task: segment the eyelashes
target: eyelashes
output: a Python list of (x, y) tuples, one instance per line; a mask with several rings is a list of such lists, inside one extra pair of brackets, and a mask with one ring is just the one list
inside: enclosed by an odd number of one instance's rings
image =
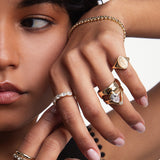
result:
[(51, 18), (47, 18), (44, 16), (32, 16), (34, 17), (29, 17), (25, 18), (20, 22), (21, 26), (22, 27), (27, 30), (30, 31), (38, 31), (46, 28), (53, 24), (54, 24), (53, 19), (51, 21)]

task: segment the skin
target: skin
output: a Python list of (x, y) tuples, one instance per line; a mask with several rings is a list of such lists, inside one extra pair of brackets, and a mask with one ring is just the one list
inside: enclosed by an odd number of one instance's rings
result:
[[(66, 42), (66, 34), (69, 26), (69, 22), (68, 15), (64, 12), (62, 10), (58, 11), (58, 9), (53, 10), (52, 6), (47, 5), (35, 6), (31, 8), (23, 9), (15, 9), (16, 5), (6, 3), (6, 5), (1, 5), (1, 7), (5, 7), (5, 11), (1, 10), (1, 34), (1, 51), (0, 56), (1, 78), (0, 76), (1, 82), (6, 81), (12, 83), (26, 93), (15, 103), (8, 107), (4, 106), (1, 107), (0, 115), (1, 119), (0, 124), (0, 130), (12, 130), (12, 124), (14, 129), (14, 127), (18, 127), (22, 125), (22, 123), (26, 122), (34, 117), (43, 110), (45, 106), (49, 105), (53, 97), (51, 89), (49, 83), (49, 79), (48, 72), (51, 65), (56, 59), (63, 49)], [(37, 32), (28, 32), (21, 27), (16, 22), (27, 16), (31, 14), (37, 14), (41, 9), (41, 15), (46, 15), (51, 17), (57, 19), (56, 24)], [(14, 117), (15, 115), (20, 115), (15, 119)], [(34, 82), (28, 83), (28, 82), (33, 80), (34, 78)], [(15, 41), (13, 43), (12, 37)], [(53, 46), (54, 43), (58, 44)], [(7, 16), (3, 16), (4, 13)], [(23, 104), (23, 107), (20, 106)], [(45, 18), (45, 16), (42, 17)], [(38, 87), (41, 86), (41, 88)]]
[[(111, 72), (111, 68), (119, 55), (126, 56), (123, 39), (123, 33), (120, 27), (115, 23), (108, 21), (103, 23), (91, 23), (79, 26), (72, 34), (68, 43), (64, 51), (64, 56), (60, 57), (53, 66), (58, 68), (59, 77), (54, 78), (57, 74), (53, 69), (51, 73), (54, 86), (57, 90), (55, 94), (62, 92), (64, 87), (67, 91), (73, 89), (76, 96), (80, 104), (82, 110), (85, 116), (103, 137), (110, 142), (114, 144), (116, 138), (122, 138), (124, 141), (124, 134), (115, 128), (115, 126), (105, 114), (101, 106), (93, 89), (93, 86), (97, 86), (101, 89), (105, 88), (110, 85), (114, 78)], [(157, 20), (160, 14), (158, 9), (159, 5), (159, 1), (153, 0), (140, 1), (122, 0), (123, 1), (113, 0), (101, 6), (96, 7), (82, 17), (82, 20), (89, 17), (95, 17), (101, 15), (110, 15), (119, 19), (125, 26), (128, 37), (132, 36), (139, 37), (160, 38), (160, 33), (159, 28), (160, 24)], [(75, 117), (77, 107), (76, 106), (73, 100), (63, 99), (57, 103), (58, 109), (63, 119), (65, 124), (69, 129), (82, 152), (85, 153), (85, 151), (93, 146), (89, 140), (89, 135), (86, 140), (83, 135), (87, 135), (87, 131), (79, 122), (82, 120), (77, 116)], [(116, 70), (116, 71), (120, 78), (128, 88), (138, 104), (140, 104), (146, 107), (148, 103), (147, 100), (147, 95), (144, 87), (141, 83), (132, 66), (129, 63), (129, 67), (125, 70)], [(144, 121), (134, 109), (133, 104), (132, 106), (124, 95), (124, 104), (119, 107), (111, 105), (113, 108), (128, 124), (131, 127), (140, 122), (144, 125)], [(81, 77), (81, 82), (79, 81), (79, 77)], [(142, 99), (145, 97), (145, 103)], [(61, 66), (65, 65), (66, 69)], [(58, 84), (60, 80), (62, 84)], [(69, 73), (69, 76), (65, 73)], [(65, 82), (71, 82), (69, 84)], [(70, 124), (74, 124), (71, 127)]]
[[(35, 5), (30, 7), (22, 8), (17, 8), (17, 4), (21, 1), (10, 0), (12, 1), (0, 1), (0, 21), (1, 19), (0, 30), (1, 33), (0, 38), (0, 82), (9, 82), (13, 84), (26, 93), (21, 95), (19, 99), (13, 103), (5, 105), (1, 104), (0, 107), (0, 136), (1, 142), (6, 142), (4, 148), (4, 143), (1, 143), (0, 155), (4, 158), (1, 159), (9, 159), (11, 155), (18, 146), (25, 134), (33, 125), (38, 114), (48, 106), (52, 100), (53, 94), (51, 90), (49, 79), (49, 70), (51, 66), (56, 59), (62, 51), (66, 43), (67, 37), (67, 33), (70, 26), (70, 21), (68, 15), (65, 10), (57, 6), (53, 6), (48, 4), (43, 4)], [(40, 25), (41, 29), (31, 30), (32, 28), (29, 30), (23, 26), (20, 25), (20, 23), (24, 17), (44, 18), (48, 20), (54, 24), (48, 24), (47, 21), (41, 20), (44, 24)], [(9, 157), (6, 157), (6, 153), (10, 153)], [(9, 142), (8, 137), (13, 137), (10, 140)]]
[[(47, 3), (43, 3), (26, 7), (19, 5), (20, 1), (11, 0), (10, 2), (1, 1), (1, 27), (1, 52), (0, 56), (1, 82), (10, 82), (19, 88), (24, 92), (16, 102), (5, 105), (1, 104), (0, 117), (1, 129), (2, 133), (1, 138), (5, 142), (8, 137), (14, 137), (7, 143), (14, 142), (12, 145), (6, 143), (6, 146), (10, 146), (7, 150), (3, 150), (2, 157), (7, 155), (6, 152), (13, 153), (22, 140), (26, 132), (32, 127), (35, 122), (36, 116), (50, 104), (52, 98), (55, 94), (70, 90), (68, 82), (73, 82), (75, 90), (74, 92), (77, 96), (78, 101), (79, 101), (86, 116), (91, 122), (101, 133), (106, 139), (113, 143), (114, 139), (118, 137), (124, 138), (123, 136), (113, 125), (101, 107), (97, 98), (96, 102), (100, 108), (96, 107), (96, 114), (94, 114), (93, 106), (90, 108), (89, 101), (82, 97), (83, 91), (81, 92), (75, 76), (73, 68), (70, 68), (70, 64), (75, 65), (78, 60), (81, 67), (77, 66), (74, 68), (82, 68), (82, 70), (76, 70), (81, 72), (84, 71), (84, 77), (81, 77), (84, 84), (83, 89), (87, 84), (91, 92), (87, 94), (93, 94), (93, 87), (88, 78), (88, 71), (94, 68), (86, 68), (86, 65), (81, 58), (73, 57), (77, 59), (75, 62), (70, 63), (70, 55), (73, 55), (71, 51), (67, 51), (68, 47), (64, 48), (67, 40), (67, 36), (70, 25), (69, 17), (63, 8), (53, 5)], [(67, 143), (70, 137), (66, 130), (62, 126), (52, 134), (50, 139), (47, 137), (57, 124), (53, 120), (49, 114), (52, 111), (48, 110), (42, 119), (24, 139), (24, 141), (20, 147), (21, 151), (33, 157), (37, 156), (37, 159), (43, 159), (47, 156), (49, 159), (49, 153), (51, 159), (57, 156), (63, 145), (60, 145), (59, 150), (53, 154), (47, 150), (48, 146), (54, 150), (56, 150), (53, 141), (55, 142), (54, 137), (56, 137), (56, 143), (61, 141)], [(73, 97), (69, 97), (57, 102), (57, 110), (61, 116), (64, 123), (76, 141), (81, 150), (88, 159), (95, 159), (89, 152), (91, 148), (98, 158), (99, 151), (95, 143), (89, 134), (84, 124), (77, 108), (77, 105)], [(34, 18), (45, 18), (53, 23), (52, 25), (48, 25), (40, 29), (30, 30), (19, 24), (25, 19), (32, 16)], [(130, 105), (132, 109), (128, 111), (129, 115), (134, 118), (133, 122), (129, 122), (130, 124), (139, 122), (144, 123), (144, 122), (140, 115), (136, 112), (127, 100), (125, 105)], [(108, 127), (104, 130), (102, 130), (102, 126), (97, 125), (97, 122), (92, 120), (93, 114), (100, 123), (105, 122)], [(48, 129), (44, 133), (39, 131), (44, 127)], [(40, 144), (44, 142), (44, 147), (39, 151)], [(52, 91), (50, 87), (50, 75), (52, 82)], [(61, 137), (57, 136), (57, 132), (62, 132)], [(34, 137), (44, 137), (39, 140)], [(126, 117), (126, 121), (128, 121), (130, 117)], [(51, 66), (52, 68), (49, 77), (49, 73)], [(66, 139), (62, 138), (65, 133)], [(47, 23), (43, 21), (41, 25)], [(80, 92), (76, 93), (77, 88)], [(88, 109), (85, 110), (85, 104)], [(66, 50), (69, 54), (65, 54)], [(63, 67), (67, 66), (67, 70)], [(65, 78), (69, 75), (69, 79)], [(109, 81), (113, 80), (113, 76)], [(62, 86), (59, 88), (59, 83)], [(76, 53), (75, 56), (79, 56)], [(89, 108), (90, 112), (87, 112)], [(70, 45), (71, 42), (67, 44)], [(70, 74), (65, 74), (69, 72)]]
[[(57, 25), (48, 28), (38, 33), (31, 34), (24, 32), (13, 24), (14, 20), (13, 16), (17, 12), (17, 17), (24, 16), (23, 12), (17, 11), (14, 7), (18, 1), (9, 1), (10, 10), (8, 7), (8, 2), (2, 1), (2, 8), (8, 8), (3, 13), (9, 15), (5, 17), (1, 27), (2, 31), (2, 38), (3, 45), (2, 49), (6, 49), (9, 46), (10, 52), (2, 52), (1, 58), (5, 57), (1, 68), (1, 82), (8, 78), (7, 75), (14, 75), (13, 82), (19, 80), (19, 87), (24, 87), (24, 90), (27, 91), (27, 96), (23, 96), (21, 103), (16, 105), (14, 112), (4, 111), (2, 106), (3, 115), (12, 115), (9, 120), (3, 116), (3, 126), (8, 127), (4, 130), (11, 130), (19, 128), (23, 126), (21, 137), (17, 138), (15, 131), (13, 140), (19, 139), (19, 144), (26, 132), (32, 125), (37, 114), (45, 108), (51, 101), (52, 96), (65, 91), (73, 90), (82, 109), (86, 117), (105, 139), (115, 144), (114, 140), (119, 137), (124, 139), (123, 135), (112, 123), (101, 107), (93, 88), (96, 84), (101, 89), (106, 88), (109, 84), (113, 82), (114, 78), (111, 74), (110, 68), (114, 63), (119, 55), (125, 56), (124, 44), (123, 43), (122, 32), (116, 23), (104, 23), (101, 25), (93, 24), (89, 34), (86, 34), (91, 25), (86, 27), (83, 26), (76, 30), (73, 34), (64, 50), (63, 49), (66, 43), (67, 37), (67, 32), (70, 26), (68, 17), (62, 9), (62, 13), (57, 11), (53, 13)], [(21, 151), (33, 157), (37, 155), (37, 159), (56, 159), (58, 154), (70, 137), (70, 136), (63, 126), (56, 128), (58, 121), (55, 125), (57, 118), (49, 109), (42, 118), (40, 122), (33, 127), (20, 147)], [(97, 146), (91, 138), (80, 116), (76, 102), (73, 97), (60, 99), (56, 105), (57, 111), (61, 116), (64, 123), (72, 135), (81, 150), (88, 159), (96, 159), (88, 155), (88, 150), (93, 149), (97, 155), (97, 160), (99, 152)], [(137, 102), (143, 105), (147, 105), (140, 101), (143, 96), (147, 100), (147, 95), (145, 90), (134, 70), (130, 64), (126, 72), (120, 71), (118, 73), (123, 82), (127, 85)], [(137, 111), (136, 111), (124, 95), (124, 102), (123, 106), (119, 107), (112, 106), (130, 126), (140, 123), (144, 124), (144, 121)], [(107, 4), (102, 7), (98, 7), (85, 14), (83, 18), (94, 16), (107, 13), (116, 16), (112, 10), (116, 5), (109, 8)], [(52, 64), (52, 68), (50, 74), (52, 81), (53, 95), (49, 86), (49, 78), (48, 73)], [(28, 14), (38, 9), (37, 5), (34, 10), (32, 6), (30, 12), (28, 7), (23, 11)], [(4, 41), (12, 34), (15, 38), (14, 42), (8, 38), (11, 45), (6, 45), (9, 41)], [(97, 64), (92, 57), (96, 57), (101, 66), (97, 66)], [(120, 15), (119, 19), (124, 23), (123, 14)], [(46, 8), (47, 14), (52, 14), (51, 10)], [(23, 108), (19, 106), (24, 103), (28, 106)], [(6, 158), (7, 150), (1, 154)], [(16, 140), (16, 145), (10, 151), (17, 148), (18, 144)], [(39, 146), (43, 143), (43, 147), (39, 151)], [(79, 74), (81, 77), (81, 85), (79, 82)], [(21, 74), (24, 75), (25, 79), (21, 79)], [(28, 83), (32, 79), (35, 83)], [(53, 50), (53, 41), (56, 44)], [(37, 62), (32, 62), (34, 57)], [(51, 134), (50, 134), (53, 129), (57, 129)], [(7, 136), (2, 133), (2, 138)], [(47, 40), (48, 43), (44, 43), (44, 39)], [(12, 118), (16, 115), (16, 121)], [(44, 137), (40, 139), (36, 139), (36, 137)], [(36, 63), (41, 64), (38, 68)], [(15, 54), (8, 54), (14, 51)], [(40, 6), (39, 11), (43, 10)], [(5, 24), (6, 20), (10, 23)], [(52, 55), (54, 50), (55, 57)], [(128, 33), (130, 33), (128, 27), (127, 28)], [(80, 34), (82, 30), (84, 34)], [(93, 51), (94, 55), (90, 55)], [(102, 53), (100, 57), (98, 53)], [(134, 83), (130, 83), (131, 79)], [(28, 148), (32, 146), (32, 150)], [(19, 34), (15, 36), (18, 31)], [(27, 74), (28, 80), (25, 76)], [(37, 55), (38, 52), (42, 53)], [(8, 73), (12, 71), (12, 74)], [(47, 130), (42, 129), (47, 128)]]
[(129, 160), (127, 159), (134, 160), (153, 160), (157, 159), (158, 160), (160, 157), (159, 147), (160, 147), (159, 137), (160, 129), (159, 124), (160, 120), (159, 116), (160, 112), (159, 107), (160, 101), (159, 97), (160, 91), (160, 84), (159, 82), (156, 86), (151, 89), (148, 93), (149, 101), (149, 105), (145, 110), (138, 105), (137, 105), (135, 101), (131, 102), (137, 111), (141, 113), (141, 114), (144, 118), (146, 123), (146, 129), (145, 133), (141, 134), (141, 133), (134, 132), (123, 122), (119, 116), (115, 111), (108, 113), (109, 117), (112, 119), (113, 123), (117, 125), (121, 131), (125, 134), (126, 144), (122, 147), (116, 147), (106, 142), (104, 138), (93, 128), (92, 127), (92, 132), (96, 133), (95, 134), (94, 139), (95, 137), (99, 139), (99, 144), (103, 145), (102, 151), (106, 153), (105, 159), (108, 160), (118, 160), (116, 159), (123, 160)]

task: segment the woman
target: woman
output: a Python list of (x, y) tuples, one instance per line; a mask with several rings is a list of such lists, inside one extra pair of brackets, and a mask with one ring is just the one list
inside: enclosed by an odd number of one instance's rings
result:
[[(88, 133), (80, 117), (76, 102), (73, 97), (69, 97), (58, 100), (56, 106), (57, 112), (53, 107), (46, 112), (39, 122), (35, 125), (36, 116), (52, 102), (52, 97), (60, 93), (73, 90), (82, 109), (87, 118), (91, 121), (92, 124), (107, 140), (116, 145), (124, 145), (124, 137), (113, 125), (100, 106), (99, 102), (96, 100), (97, 107), (89, 105), (91, 101), (95, 96), (92, 89), (88, 87), (98, 85), (101, 90), (109, 85), (114, 79), (111, 75), (106, 77), (101, 77), (99, 71), (95, 74), (89, 75), (88, 70), (93, 70), (84, 63), (87, 58), (83, 61), (79, 54), (73, 54), (73, 50), (77, 52), (75, 49), (80, 40), (84, 37), (82, 30), (85, 31), (83, 26), (79, 36), (76, 36), (77, 32), (73, 33), (69, 41), (66, 46), (68, 31), (71, 25), (67, 10), (72, 16), (77, 14), (71, 14), (74, 8), (74, 13), (79, 10), (72, 4), (73, 8), (68, 7), (69, 2), (51, 1), (17, 1), (12, 0), (8, 2), (1, 0), (1, 34), (1, 53), (0, 57), (1, 79), (1, 108), (0, 112), (1, 140), (1, 147), (0, 154), (2, 159), (10, 159), (12, 154), (21, 143), (19, 150), (37, 159), (56, 159), (64, 144), (69, 140), (70, 136), (66, 129), (62, 126), (56, 127), (60, 122), (58, 114), (60, 114), (65, 125), (71, 133), (82, 152), (88, 159), (99, 159), (100, 154), (96, 145)], [(144, 122), (140, 115), (133, 108), (124, 95), (124, 104), (119, 108), (113, 106), (127, 123), (135, 129), (141, 132), (145, 131)], [(133, 73), (134, 84), (130, 84), (128, 79), (125, 81), (138, 103), (147, 106), (147, 100), (146, 92), (131, 66), (129, 70)], [(123, 49), (122, 45), (123, 39), (121, 35), (122, 31), (113, 22), (108, 24), (98, 25), (94, 24), (94, 29), (99, 29), (96, 31), (104, 31), (104, 27), (107, 25), (107, 29), (114, 29), (114, 34), (117, 39), (117, 44)], [(87, 13), (83, 18), (90, 16), (98, 16), (105, 9), (106, 15), (106, 8), (111, 8), (106, 5), (100, 9), (96, 8)], [(85, 75), (83, 78), (84, 86), (79, 86), (75, 75), (76, 67)], [(82, 13), (79, 17), (85, 12), (96, 4), (96, 0), (90, 5), (89, 1), (79, 1), (77, 7), (81, 3), (89, 8), (84, 9), (82, 6)], [(87, 95), (93, 95), (91, 100), (83, 98), (84, 90), (78, 90), (85, 88), (85, 84), (88, 84), (87, 91), (91, 90)], [(100, 61), (105, 67), (106, 73), (110, 75), (110, 71), (104, 62), (105, 57), (103, 53)], [(51, 75), (53, 91), (50, 86), (48, 73), (52, 65)], [(80, 46), (84, 49), (84, 45), (86, 41), (90, 42), (88, 37), (82, 41), (84, 44)], [(77, 64), (77, 61), (81, 63), (82, 68), (71, 66)], [(25, 138), (22, 144), (23, 138), (31, 127), (32, 129)], [(137, 93), (133, 88), (139, 87), (141, 91)], [(98, 75), (102, 78), (98, 80), (92, 75)], [(118, 72), (123, 81), (123, 72)], [(70, 16), (73, 23), (77, 20)], [(85, 35), (93, 39), (93, 35)], [(90, 53), (83, 49), (82, 53)], [(93, 82), (89, 81), (88, 77), (92, 78)], [(76, 56), (76, 64), (74, 61)], [(88, 30), (88, 25), (85, 29)], [(91, 33), (96, 30), (91, 30)], [(113, 59), (118, 56), (118, 53)], [(95, 114), (95, 119), (92, 118)], [(107, 51), (110, 53), (114, 51)], [(98, 125), (103, 123), (103, 125)]]

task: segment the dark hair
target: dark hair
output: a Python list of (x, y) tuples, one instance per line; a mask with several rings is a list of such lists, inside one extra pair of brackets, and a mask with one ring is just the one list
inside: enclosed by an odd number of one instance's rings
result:
[(84, 13), (85, 13), (98, 4), (98, 0), (58, 0), (54, 0), (54, 4), (55, 2), (56, 1), (57, 4), (64, 7), (67, 11), (70, 17), (72, 25), (76, 23)]

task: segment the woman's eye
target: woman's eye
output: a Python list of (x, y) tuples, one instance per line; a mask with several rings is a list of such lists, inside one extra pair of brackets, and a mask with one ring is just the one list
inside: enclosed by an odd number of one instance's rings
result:
[(42, 29), (46, 27), (51, 24), (52, 24), (52, 22), (48, 20), (40, 18), (26, 18), (28, 19), (24, 19), (21, 23), (21, 27), (22, 26), (30, 30)]

